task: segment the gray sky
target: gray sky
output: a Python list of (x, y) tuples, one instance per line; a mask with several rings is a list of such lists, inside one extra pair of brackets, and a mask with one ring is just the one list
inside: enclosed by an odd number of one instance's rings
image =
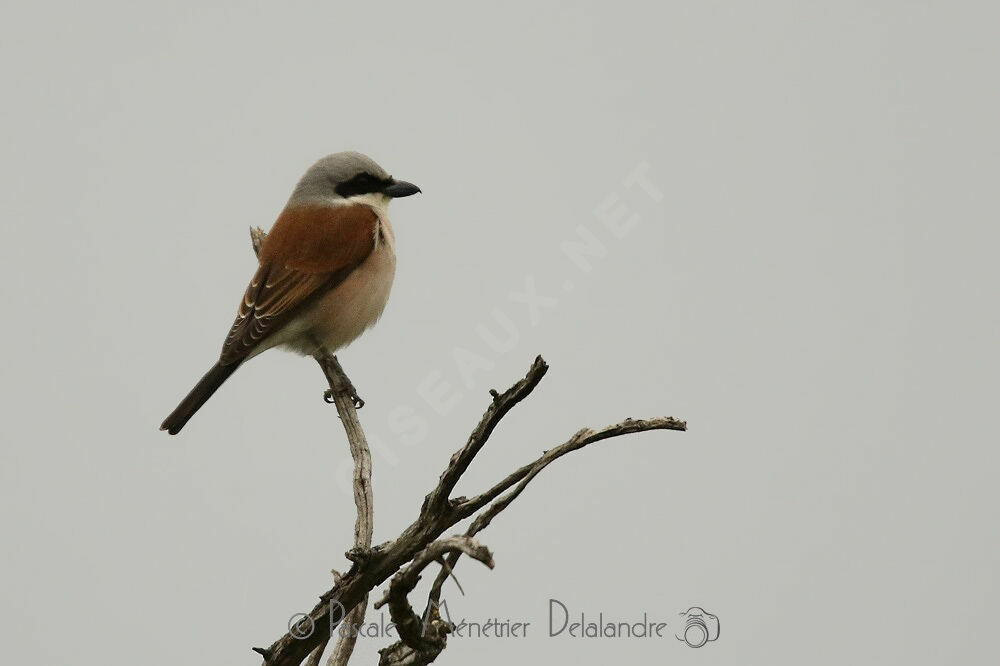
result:
[[(716, 664), (995, 663), (997, 570), (996, 407), (997, 165), (996, 10), (985, 3), (510, 3), (493, 10), (462, 3), (94, 3), (2, 8), (0, 203), (7, 229), (0, 253), (5, 292), (3, 462), (0, 466), (0, 620), (9, 664), (257, 664), (251, 646), (268, 644), (331, 583), (330, 568), (345, 569), (354, 510), (342, 479), (350, 463), (346, 443), (315, 363), (274, 350), (244, 366), (175, 439), (156, 426), (214, 360), (254, 265), (246, 227), (271, 225), (300, 174), (320, 155), (360, 149), (425, 193), (392, 204), (399, 256), (396, 286), (380, 325), (339, 356), (367, 402), (361, 414), (375, 451), (376, 543), (393, 537), (415, 517), (420, 501), (488, 403), (488, 389), (507, 387), (540, 352), (553, 367), (536, 394), (506, 420), (458, 490), (472, 494), (576, 431), (633, 416), (672, 415), (689, 420), (689, 433), (656, 433), (602, 443), (554, 464), (481, 538), (495, 553), (495, 571), (464, 562), (457, 571), (467, 596), (446, 589), (452, 619), (531, 621), (526, 639), (454, 639), (439, 663), (535, 661)], [(721, 619), (721, 638), (696, 651), (670, 639), (577, 639), (547, 635), (550, 597), (593, 619), (676, 621), (678, 611), (700, 605)], [(361, 640), (355, 662), (371, 664), (389, 639)], [(501, 331), (497, 317), (515, 332), (507, 345), (491, 344), (480, 330)], [(545, 297), (534, 310), (523, 301), (528, 292)], [(566, 250), (587, 243), (585, 261)]]

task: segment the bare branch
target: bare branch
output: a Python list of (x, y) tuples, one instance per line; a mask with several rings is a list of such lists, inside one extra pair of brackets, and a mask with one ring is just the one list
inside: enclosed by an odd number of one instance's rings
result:
[(416, 586), (420, 579), (419, 573), (432, 562), (440, 560), (444, 554), (455, 552), (462, 552), (479, 561), (491, 569), (495, 566), (490, 552), (486, 547), (469, 537), (457, 535), (444, 539), (434, 541), (416, 555), (408, 566), (393, 577), (389, 589), (374, 606), (377, 609), (389, 603), (391, 611), (394, 605), (400, 612), (393, 616), (394, 621), (398, 616), (401, 620), (404, 615), (406, 597)]
[(426, 653), (422, 655), (406, 653), (394, 645), (380, 651), (380, 664), (400, 664), (402, 655), (406, 656), (405, 663), (430, 663), (445, 646), (447, 630), (436, 632), (425, 632), (425, 623), (413, 610), (407, 598), (419, 582), (421, 571), (432, 562), (439, 561), (448, 553), (464, 553), (492, 569), (494, 564), (491, 554), (487, 548), (469, 537), (463, 536), (455, 536), (433, 542), (415, 556), (411, 564), (394, 576), (383, 598), (374, 605), (376, 609), (388, 604), (391, 618), (400, 636), (401, 641), (415, 653)]
[(425, 499), (422, 511), (438, 511), (447, 505), (451, 493), (458, 481), (471, 462), (488, 440), (497, 424), (514, 406), (529, 395), (545, 375), (549, 367), (539, 355), (523, 378), (502, 394), (492, 390), (493, 401), (470, 436), (466, 444), (453, 455), (441, 476), (438, 485)]
[[(366, 552), (371, 548), (373, 532), (373, 499), (371, 483), (371, 459), (370, 450), (356, 411), (356, 391), (336, 357), (324, 350), (316, 353), (315, 358), (326, 376), (330, 387), (328, 394), (335, 405), (347, 435), (354, 464), (353, 479), (353, 491), (357, 514), (354, 533), (354, 550)], [(367, 604), (367, 593), (348, 613), (344, 620), (350, 630), (340, 632), (340, 636), (327, 662), (327, 666), (346, 666), (356, 645), (358, 634), (357, 628), (364, 623)]]
[(322, 641), (320, 645), (310, 654), (304, 666), (317, 666), (321, 663), (323, 654), (329, 642), (329, 636), (326, 640)]
[(373, 534), (373, 501), (371, 485), (371, 455), (364, 431), (359, 421), (352, 394), (353, 386), (334, 355), (323, 351), (316, 354), (315, 358), (326, 376), (330, 387), (329, 393), (336, 407), (349, 441), (351, 453), (354, 460), (353, 485), (355, 503), (358, 510), (354, 534), (355, 548), (365, 549), (370, 548)]
[[(670, 417), (643, 420), (627, 419), (619, 423), (598, 430), (584, 429), (577, 432), (565, 443), (547, 451), (533, 462), (523, 466), (485, 492), (457, 505), (454, 510), (463, 518), (473, 514), (516, 484), (515, 488), (496, 501), (474, 519), (465, 533), (470, 538), (488, 526), (496, 516), (510, 505), (542, 470), (560, 457), (598, 441), (632, 433), (661, 429), (686, 431), (686, 422)], [(460, 553), (452, 552), (446, 559), (432, 586), (428, 599), (428, 609), (440, 602), (441, 589), (458, 561)]]
[[(441, 619), (434, 606), (423, 624), (405, 598), (417, 583), (420, 571), (433, 561), (444, 558), (443, 576), (463, 552), (474, 554), (457, 544), (470, 545), (471, 535), (483, 529), (519, 495), (544, 467), (563, 455), (594, 442), (626, 434), (655, 429), (685, 430), (684, 422), (670, 418), (627, 420), (600, 430), (581, 430), (566, 442), (546, 452), (534, 462), (519, 469), (484, 492), (469, 499), (449, 497), (456, 485), (504, 415), (515, 405), (529, 395), (544, 375), (548, 367), (539, 356), (524, 378), (502, 394), (492, 390), (493, 401), (464, 446), (454, 454), (436, 486), (426, 497), (417, 518), (394, 540), (371, 549), (371, 527), (361, 524), (362, 510), (355, 530), (356, 546), (347, 554), (353, 563), (351, 570), (336, 578), (334, 587), (324, 594), (308, 616), (315, 630), (309, 636), (299, 637), (287, 633), (267, 648), (254, 648), (263, 655), (265, 666), (298, 666), (328, 640), (339, 619), (330, 615), (334, 603), (350, 611), (359, 606), (363, 612), (368, 593), (378, 585), (393, 577), (385, 600), (404, 640), (379, 652), (383, 666), (420, 666), (433, 660), (443, 647), (450, 624)], [(354, 444), (365, 440), (349, 397), (355, 393), (344, 375), (343, 382), (335, 371), (340, 365), (332, 358), (318, 359), (326, 374), (334, 397), (349, 434), (356, 465), (355, 471), (369, 482), (355, 485), (357, 506), (371, 506), (370, 488), (370, 456), (360, 458)], [(465, 536), (435, 541), (450, 527), (488, 506), (473, 522)], [(487, 561), (488, 553), (473, 549), (478, 560)], [(357, 493), (367, 487), (367, 497)]]
[(596, 442), (624, 435), (654, 430), (665, 430), (686, 431), (687, 426), (686, 422), (670, 417), (658, 417), (651, 419), (627, 419), (599, 430), (585, 429), (577, 432), (565, 443), (547, 451), (535, 461), (520, 468), (485, 492), (462, 502), (455, 507), (461, 518), (468, 517), (518, 482), (522, 482), (516, 491), (498, 508), (491, 507), (489, 518), (477, 517), (486, 521), (476, 531), (483, 529), (494, 517), (515, 499), (531, 479), (552, 462), (562, 456)]

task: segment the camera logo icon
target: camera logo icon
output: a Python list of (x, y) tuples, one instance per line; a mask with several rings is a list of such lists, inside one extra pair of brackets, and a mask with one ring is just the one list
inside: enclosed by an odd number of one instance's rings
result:
[(718, 639), (720, 632), (720, 623), (718, 617), (709, 613), (698, 607), (691, 607), (687, 611), (679, 613), (679, 624), (674, 636), (679, 640), (685, 642), (689, 647), (699, 648), (710, 642)]

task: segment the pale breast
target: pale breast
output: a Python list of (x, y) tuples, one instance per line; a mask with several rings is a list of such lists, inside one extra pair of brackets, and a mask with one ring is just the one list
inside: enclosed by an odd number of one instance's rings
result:
[[(396, 263), (392, 230), (386, 219), (380, 222), (376, 247), (370, 256), (337, 287), (322, 297), (313, 305), (309, 314), (304, 318), (307, 324), (303, 333), (323, 345), (328, 351), (334, 351), (347, 345), (378, 321), (386, 306), (394, 277)], [(292, 342), (300, 351), (313, 352)], [(308, 345), (308, 341), (300, 338), (297, 342)]]

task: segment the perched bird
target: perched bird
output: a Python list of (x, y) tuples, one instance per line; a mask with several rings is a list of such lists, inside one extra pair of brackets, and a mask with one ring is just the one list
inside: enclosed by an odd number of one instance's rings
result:
[(312, 354), (320, 350), (334, 352), (350, 343), (378, 320), (386, 305), (395, 272), (395, 239), (386, 210), (391, 199), (420, 193), (418, 186), (393, 178), (369, 157), (357, 152), (339, 152), (320, 159), (302, 177), (259, 250), (259, 266), (246, 291), (217, 363), (213, 366), (159, 427), (175, 435), (233, 372), (244, 362), (271, 347), (280, 347), (303, 354)]

